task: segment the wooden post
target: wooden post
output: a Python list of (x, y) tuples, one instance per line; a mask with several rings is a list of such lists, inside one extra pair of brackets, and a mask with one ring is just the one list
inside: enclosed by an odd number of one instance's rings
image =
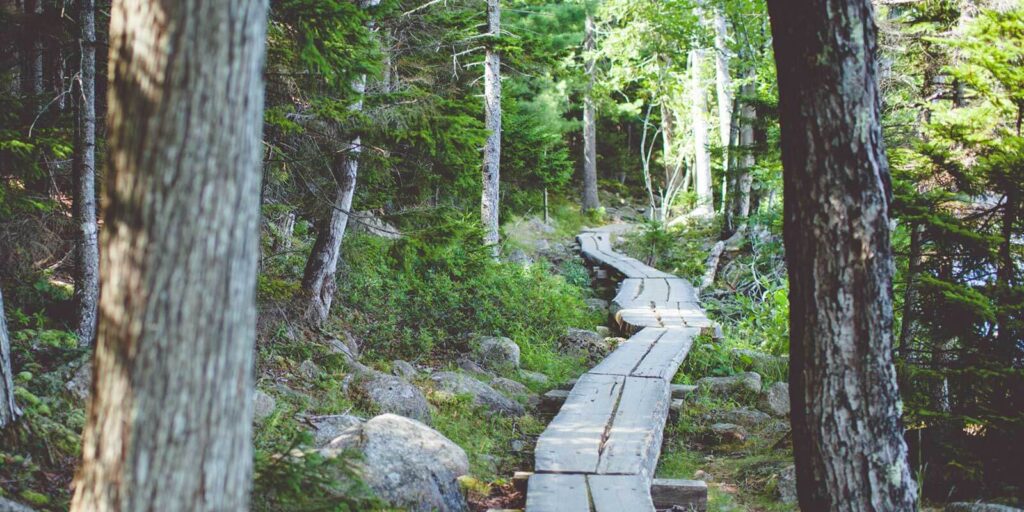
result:
[(707, 486), (706, 482), (698, 480), (668, 479), (654, 479), (651, 486), (651, 495), (656, 509), (661, 510), (679, 506), (685, 509), (700, 512), (706, 511), (707, 505)]

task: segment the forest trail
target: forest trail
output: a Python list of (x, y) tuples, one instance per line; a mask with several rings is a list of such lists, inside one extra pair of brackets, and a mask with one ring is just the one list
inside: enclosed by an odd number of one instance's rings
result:
[(651, 488), (661, 449), (663, 434), (672, 398), (671, 381), (690, 349), (696, 336), (713, 326), (698, 305), (695, 290), (689, 282), (614, 251), (611, 246), (614, 226), (584, 231), (577, 237), (584, 257), (590, 262), (610, 270), (623, 278), (611, 310), (620, 329), (633, 335), (577, 381), (559, 412), (538, 440), (535, 452), (535, 474), (529, 478), (526, 512), (554, 512), (655, 511)]

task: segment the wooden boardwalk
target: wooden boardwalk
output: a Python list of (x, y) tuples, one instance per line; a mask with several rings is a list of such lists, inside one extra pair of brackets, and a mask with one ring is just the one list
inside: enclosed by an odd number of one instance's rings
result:
[(694, 289), (687, 281), (648, 266), (612, 250), (609, 231), (599, 229), (584, 232), (577, 237), (583, 254), (590, 262), (611, 270), (623, 279), (613, 303), (615, 319), (621, 329), (633, 335), (595, 367), (578, 379), (558, 413), (538, 440), (535, 451), (535, 474), (529, 478), (526, 512), (651, 512), (655, 510), (651, 490), (671, 401), (671, 381), (687, 354), (696, 335), (713, 325), (698, 306)]

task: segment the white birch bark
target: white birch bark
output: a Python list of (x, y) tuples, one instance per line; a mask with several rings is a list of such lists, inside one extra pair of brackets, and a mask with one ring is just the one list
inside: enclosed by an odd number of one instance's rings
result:
[(694, 147), (694, 180), (697, 203), (693, 214), (708, 215), (713, 214), (713, 191), (708, 144), (707, 109), (706, 91), (702, 71), (704, 55), (704, 49), (692, 49), (689, 54), (690, 66), (690, 101), (691, 119)]

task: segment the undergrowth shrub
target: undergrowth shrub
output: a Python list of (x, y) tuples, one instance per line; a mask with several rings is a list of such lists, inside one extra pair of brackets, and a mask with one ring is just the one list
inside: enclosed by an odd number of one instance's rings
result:
[(469, 333), (510, 337), (520, 345), (524, 366), (562, 378), (579, 369), (579, 362), (557, 355), (554, 342), (569, 327), (592, 327), (601, 321), (586, 309), (578, 275), (572, 284), (554, 272), (543, 262), (528, 266), (495, 261), (480, 243), (482, 232), (475, 218), (442, 212), (430, 212), (408, 221), (406, 236), (396, 241), (357, 235), (347, 237), (343, 250), (345, 260), (340, 272), (338, 297), (345, 311), (343, 315), (371, 353), (384, 358), (437, 356), (456, 350)]

